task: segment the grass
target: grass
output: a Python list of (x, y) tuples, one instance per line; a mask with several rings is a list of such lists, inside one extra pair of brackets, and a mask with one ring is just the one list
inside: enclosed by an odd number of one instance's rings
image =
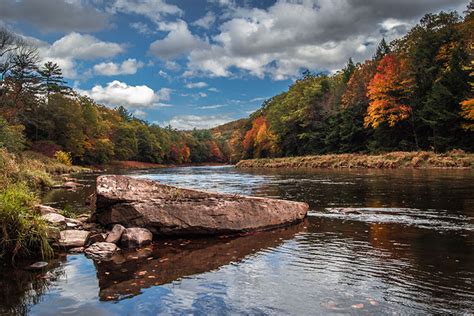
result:
[(35, 254), (40, 254), (42, 258), (52, 257), (53, 251), (48, 241), (48, 225), (39, 215), (31, 211), (37, 201), (36, 197), (26, 184), (19, 183), (12, 184), (0, 191), (0, 258), (5, 259), (10, 259), (13, 263), (17, 256), (23, 257)]
[(421, 151), (419, 152), (393, 152), (381, 154), (335, 154), (308, 156), (243, 160), (237, 163), (237, 168), (474, 168), (474, 154), (464, 152), (460, 150), (454, 150), (447, 153), (439, 154), (432, 152)]
[(23, 152), (19, 154), (12, 154), (5, 149), (0, 148), (0, 260), (14, 262), (17, 257), (31, 257), (39, 255), (43, 258), (47, 258), (53, 256), (53, 251), (49, 243), (48, 236), (49, 227), (39, 214), (33, 211), (34, 206), (38, 201), (35, 192), (45, 188), (52, 187), (55, 183), (54, 178), (65, 173), (71, 173), (89, 170), (84, 168), (68, 165), (34, 152)]

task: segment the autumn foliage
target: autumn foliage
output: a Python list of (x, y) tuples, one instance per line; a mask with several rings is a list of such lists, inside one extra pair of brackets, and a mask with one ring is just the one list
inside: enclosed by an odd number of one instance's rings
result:
[(397, 122), (409, 119), (412, 109), (409, 104), (409, 100), (413, 85), (413, 81), (409, 74), (406, 60), (392, 54), (388, 54), (382, 58), (377, 68), (377, 72), (369, 84), (367, 94), (370, 100), (365, 119), (365, 126), (376, 128), (383, 123), (388, 123), (388, 125), (393, 127)]

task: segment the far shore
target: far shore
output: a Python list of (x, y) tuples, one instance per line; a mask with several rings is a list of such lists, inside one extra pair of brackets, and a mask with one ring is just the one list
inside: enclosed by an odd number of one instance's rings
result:
[(229, 164), (223, 163), (212, 162), (200, 163), (195, 163), (173, 164), (164, 164), (154, 163), (135, 161), (113, 161), (101, 167), (106, 169), (110, 168), (123, 169), (155, 169), (166, 168), (181, 167), (204, 166), (218, 166), (227, 165)]
[(282, 168), (286, 169), (301, 168), (361, 168), (382, 169), (405, 168), (415, 168), (434, 169), (439, 168), (472, 169), (474, 166), (474, 154), (465, 152), (458, 150), (454, 150), (447, 153), (438, 154), (438, 153), (422, 151), (416, 152), (394, 152), (379, 154), (336, 154), (273, 158), (255, 159), (243, 160), (237, 163), (235, 167), (242, 168)]

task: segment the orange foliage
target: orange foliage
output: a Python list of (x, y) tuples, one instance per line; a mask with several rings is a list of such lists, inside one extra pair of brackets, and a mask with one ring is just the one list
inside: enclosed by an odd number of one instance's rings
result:
[(183, 146), (181, 148), (182, 163), (190, 162), (189, 161), (189, 160), (191, 152), (189, 147), (185, 144), (183, 144)]
[(413, 82), (408, 73), (408, 67), (406, 61), (392, 54), (387, 54), (380, 62), (377, 68), (377, 72), (369, 84), (367, 95), (370, 99), (370, 103), (365, 118), (365, 126), (376, 128), (382, 123), (387, 122), (389, 126), (393, 126), (398, 122), (409, 118), (412, 110), (408, 103), (408, 99), (413, 87)]
[(244, 150), (248, 152), (253, 150), (253, 157), (259, 157), (271, 155), (275, 154), (276, 144), (276, 137), (268, 128), (268, 124), (266, 119), (264, 116), (260, 116), (252, 122), (252, 128), (246, 133), (242, 143)]
[(210, 143), (211, 153), (211, 158), (212, 160), (220, 162), (224, 160), (223, 154), (218, 146), (215, 141), (211, 141)]

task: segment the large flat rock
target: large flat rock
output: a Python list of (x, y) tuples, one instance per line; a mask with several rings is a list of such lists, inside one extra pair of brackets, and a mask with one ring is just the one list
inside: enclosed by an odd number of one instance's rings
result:
[(96, 206), (95, 219), (103, 225), (120, 224), (126, 227), (145, 227), (155, 234), (170, 235), (197, 235), (228, 234), (267, 229), (281, 226), (300, 221), (306, 216), (309, 206), (305, 203), (274, 199), (214, 193), (179, 188), (161, 184), (157, 182), (116, 175), (109, 175), (97, 177)]

